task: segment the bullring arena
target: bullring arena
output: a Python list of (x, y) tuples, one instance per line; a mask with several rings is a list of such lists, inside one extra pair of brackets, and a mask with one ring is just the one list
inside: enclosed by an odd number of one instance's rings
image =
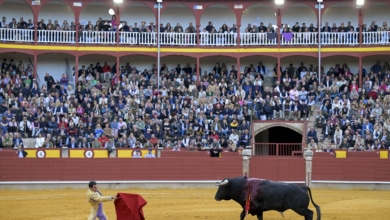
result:
[[(87, 219), (90, 207), (85, 198), (87, 184), (90, 179), (97, 180), (100, 189), (104, 195), (115, 195), (119, 192), (140, 194), (147, 201), (147, 205), (143, 208), (146, 219), (188, 219), (192, 220), (201, 219), (239, 219), (241, 208), (234, 201), (225, 201), (217, 202), (214, 198), (217, 188), (214, 184), (226, 177), (242, 176), (246, 173), (253, 177), (266, 178), (298, 184), (305, 184), (305, 159), (301, 157), (275, 158), (253, 157), (248, 160), (241, 153), (223, 152), (221, 158), (210, 158), (207, 152), (179, 152), (163, 151), (157, 154), (161, 158), (151, 159), (89, 158), (79, 159), (65, 158), (61, 159), (39, 158), (22, 159), (18, 158), (1, 158), (0, 167), (13, 167), (20, 170), (17, 175), (8, 170), (1, 169), (0, 202), (2, 209), (0, 213), (0, 219)], [(355, 169), (362, 171), (371, 169), (375, 165), (375, 161), (381, 163), (386, 174), (389, 160), (383, 160), (378, 157), (367, 160), (371, 165), (361, 164), (361, 155), (349, 154), (347, 158), (337, 158), (326, 153), (314, 153), (312, 179), (311, 185), (314, 201), (321, 206), (322, 219), (337, 219), (341, 220), (364, 219), (381, 219), (389, 214), (390, 196), (389, 183), (385, 181), (374, 181), (387, 176), (377, 176), (369, 181), (355, 181), (360, 177), (358, 172), (353, 179), (344, 173), (348, 170)], [(303, 219), (292, 211), (286, 211), (283, 218), (278, 212), (270, 211), (263, 214), (266, 219)], [(327, 180), (327, 169), (337, 169), (344, 175), (336, 178), (350, 178), (350, 181), (337, 181)], [(114, 206), (111, 201), (104, 203), (106, 213), (110, 219), (116, 219)], [(84, 171), (74, 172), (73, 167), (85, 167)], [(37, 167), (31, 171), (22, 167)], [(257, 219), (250, 215), (245, 219)], [(381, 169), (377, 169), (376, 173), (381, 173)], [(118, 180), (107, 180), (114, 177)], [(14, 181), (3, 181), (6, 178)], [(63, 179), (56, 182), (52, 179)], [(6, 153), (0, 151), (0, 156)], [(59, 163), (53, 166), (54, 161)], [(353, 164), (352, 168), (347, 164)], [(125, 167), (115, 171), (119, 167)], [(31, 180), (26, 183), (25, 179)], [(326, 164), (326, 169), (322, 168)]]
[[(390, 219), (390, 63), (389, 0), (214, 0), (0, 0), (0, 220), (70, 220), (87, 219), (91, 206), (86, 200), (87, 183), (94, 179), (103, 195), (114, 196), (118, 193), (133, 193), (141, 195), (148, 203), (143, 209), (146, 220), (238, 220), (242, 209), (233, 201), (216, 201), (214, 197), (217, 190), (216, 182), (228, 177), (248, 177), (311, 186), (313, 200), (321, 207), (322, 220), (377, 220)], [(289, 209), (282, 215), (275, 211), (264, 212), (264, 219), (304, 219)], [(113, 202), (104, 202), (104, 208), (109, 220), (126, 220), (117, 217)], [(250, 214), (245, 219), (258, 219)]]

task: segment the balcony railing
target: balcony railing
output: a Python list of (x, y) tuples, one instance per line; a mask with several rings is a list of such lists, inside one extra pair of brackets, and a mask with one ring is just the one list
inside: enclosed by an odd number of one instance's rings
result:
[(253, 155), (260, 156), (301, 156), (302, 148), (302, 144), (298, 143), (281, 143), (283, 144), (277, 143), (255, 143), (253, 150)]
[(37, 36), (38, 38), (37, 42), (42, 43), (58, 43), (63, 44), (74, 43), (76, 42), (75, 37), (76, 39), (75, 32), (73, 31), (61, 31), (43, 30), (38, 30)]
[(34, 42), (34, 32), (33, 30), (25, 29), (12, 29), (0, 28), (0, 41), (3, 42)]
[[(390, 42), (390, 31), (380, 31), (378, 32), (363, 32), (361, 36), (359, 32), (347, 32), (343, 33), (327, 32), (322, 32), (320, 39), (317, 32), (287, 33), (278, 34), (274, 33), (241, 33), (239, 37), (237, 33), (203, 33), (198, 34), (194, 33), (160, 33), (160, 45), (165, 46), (194, 46), (198, 45), (202, 47), (207, 46), (234, 46), (238, 45), (247, 46), (277, 46), (279, 37), (281, 46), (313, 46), (318, 45), (319, 38), (323, 46), (332, 45), (338, 46), (347, 45), (359, 45), (360, 40), (363, 45), (388, 45)], [(153, 32), (120, 32), (118, 37), (117, 32), (111, 31), (79, 31), (76, 36), (76, 31), (50, 30), (38, 30), (36, 34), (37, 38), (36, 43), (70, 44), (78, 43), (83, 44), (100, 44), (111, 45), (116, 44), (125, 45), (134, 45), (153, 46), (157, 45), (157, 33)], [(35, 42), (35, 34), (34, 30), (26, 29), (10, 29), (0, 28), (0, 42), (14, 42), (18, 43), (23, 42)], [(78, 34), (78, 39), (75, 38)]]

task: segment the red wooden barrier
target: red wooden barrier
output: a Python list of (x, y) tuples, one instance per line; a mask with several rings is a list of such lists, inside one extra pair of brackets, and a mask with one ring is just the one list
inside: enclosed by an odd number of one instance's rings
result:
[(242, 162), (241, 158), (213, 158), (207, 157), (203, 158), (195, 157), (183, 157), (181, 158), (166, 158), (148, 159), (144, 158), (120, 159), (116, 158), (98, 159), (72, 159), (68, 158), (50, 159), (46, 158), (42, 159), (15, 158), (1, 158), (0, 163), (0, 181), (72, 181), (89, 180), (93, 179), (98, 180), (219, 180), (228, 177), (242, 175)]
[(268, 179), (276, 181), (305, 181), (305, 160), (301, 157), (252, 157), (250, 160), (250, 172), (249, 176), (264, 179)]
[[(208, 151), (179, 151), (181, 152), (167, 150), (163, 150), (162, 152), (161, 150), (161, 157), (202, 157), (200, 158), (206, 157), (210, 157), (210, 155)], [(222, 152), (221, 155), (221, 157), (226, 158), (232, 158), (230, 157), (238, 158), (242, 158), (242, 154), (241, 156), (238, 152)]]

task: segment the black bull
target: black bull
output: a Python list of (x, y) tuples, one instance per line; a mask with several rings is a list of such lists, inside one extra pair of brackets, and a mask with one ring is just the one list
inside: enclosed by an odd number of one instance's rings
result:
[(310, 187), (293, 184), (277, 182), (273, 182), (268, 180), (256, 179), (252, 178), (248, 179), (243, 177), (238, 177), (236, 178), (227, 178), (222, 181), (217, 183), (219, 187), (215, 197), (216, 201), (227, 200), (233, 200), (240, 204), (243, 209), (240, 216), (240, 220), (243, 220), (247, 214), (256, 215), (259, 220), (263, 220), (263, 212), (271, 210), (275, 210), (282, 213), (287, 210), (291, 209), (300, 215), (304, 216), (306, 220), (313, 220), (313, 212), (308, 208), (310, 200), (316, 209), (317, 215), (317, 220), (321, 220), (320, 207), (313, 201), (310, 188)]

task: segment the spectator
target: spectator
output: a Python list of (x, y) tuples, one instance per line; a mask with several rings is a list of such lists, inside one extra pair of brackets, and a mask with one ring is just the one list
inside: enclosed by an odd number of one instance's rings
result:
[(318, 143), (318, 138), (317, 133), (313, 126), (311, 126), (310, 129), (307, 134), (307, 143), (309, 143), (312, 138), (315, 142), (316, 143)]
[(318, 151), (318, 146), (314, 139), (310, 139), (310, 141), (307, 145), (307, 148), (312, 151)]

